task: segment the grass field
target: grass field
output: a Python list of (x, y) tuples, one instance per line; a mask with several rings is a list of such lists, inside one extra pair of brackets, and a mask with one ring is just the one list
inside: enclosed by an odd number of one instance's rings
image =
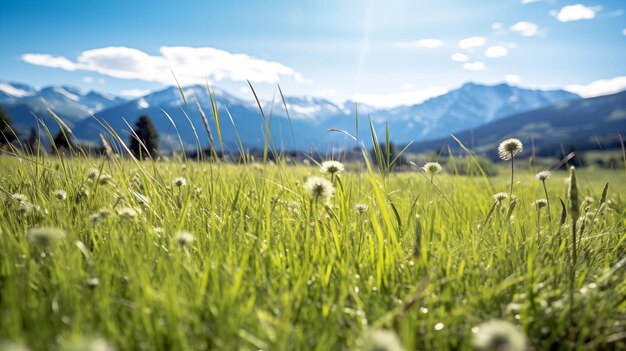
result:
[[(577, 233), (575, 275), (572, 281), (572, 220), (568, 211), (561, 225), (562, 208), (559, 197), (568, 208), (567, 172), (554, 172), (546, 182), (551, 212), (535, 207), (535, 200), (545, 198), (542, 184), (522, 161), (514, 176), (515, 207), (507, 197), (498, 204), (492, 195), (509, 191), (510, 174), (505, 161), (497, 178), (454, 176), (451, 161), (444, 165), (444, 172), (431, 176), (419, 171), (383, 175), (362, 165), (347, 165), (344, 174), (332, 177), (334, 193), (328, 202), (311, 195), (304, 186), (312, 175), (332, 179), (315, 166), (237, 165), (188, 162), (135, 162), (126, 159), (46, 158), (0, 158), (0, 163), (0, 338), (7, 348), (22, 345), (33, 350), (53, 349), (186, 350), (332, 350), (355, 349), (397, 349), (395, 334), (405, 350), (469, 349), (502, 328), (505, 339), (491, 339), (492, 344), (515, 337), (505, 322), (482, 323), (495, 319), (511, 322), (527, 339), (527, 346), (536, 349), (624, 349), (626, 345), (626, 203), (626, 178), (623, 171), (577, 170), (581, 212)], [(604, 204), (600, 205), (605, 182), (610, 183)]]

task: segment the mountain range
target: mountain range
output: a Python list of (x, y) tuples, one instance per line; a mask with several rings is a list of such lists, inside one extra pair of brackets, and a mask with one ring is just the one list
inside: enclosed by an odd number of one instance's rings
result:
[[(489, 85), (466, 83), (460, 87), (416, 105), (379, 109), (352, 101), (339, 104), (323, 98), (290, 96), (272, 101), (260, 101), (263, 113), (256, 102), (245, 100), (218, 89), (211, 89), (216, 102), (221, 134), (226, 149), (234, 150), (239, 137), (245, 147), (263, 147), (268, 122), (272, 141), (276, 148), (308, 150), (324, 152), (336, 147), (354, 147), (354, 141), (342, 133), (328, 132), (329, 128), (344, 130), (362, 140), (370, 140), (370, 119), (379, 139), (383, 139), (388, 127), (390, 138), (398, 146), (415, 140), (414, 150), (419, 145), (433, 145), (429, 140), (440, 142), (451, 133), (462, 133), (466, 130), (489, 127), (501, 130), (502, 136), (508, 132), (507, 128), (517, 128), (513, 122), (498, 123), (504, 121), (519, 121), (531, 118), (549, 118), (547, 112), (559, 111), (564, 106), (577, 106), (581, 115), (593, 110), (584, 108), (589, 104), (575, 94), (561, 90), (532, 90), (503, 84)], [(199, 143), (204, 147), (210, 143), (197, 105), (203, 109), (214, 138), (217, 142), (217, 127), (214, 120), (210, 96), (206, 86), (191, 86), (182, 88), (184, 101), (178, 87), (170, 87), (130, 100), (93, 91), (83, 92), (76, 88), (64, 86), (52, 86), (39, 89), (23, 84), (0, 81), (0, 104), (12, 117), (16, 129), (23, 135), (36, 124), (35, 115), (42, 119), (53, 132), (59, 128), (46, 109), (51, 109), (65, 121), (80, 141), (99, 144), (99, 134), (106, 132), (101, 123), (107, 123), (123, 138), (129, 138), (129, 128), (141, 114), (147, 114), (151, 117), (161, 137), (161, 146), (166, 149), (179, 147), (179, 137), (187, 147)], [(624, 124), (618, 112), (614, 117), (618, 124)], [(620, 97), (604, 103), (620, 102)], [(355, 124), (358, 113), (358, 132)]]

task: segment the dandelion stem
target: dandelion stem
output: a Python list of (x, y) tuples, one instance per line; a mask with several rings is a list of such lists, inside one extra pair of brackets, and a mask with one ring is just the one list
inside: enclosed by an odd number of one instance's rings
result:
[(511, 178), (510, 185), (509, 198), (509, 202), (513, 201), (512, 200), (513, 183), (514, 179), (514, 157), (513, 152), (510, 153), (511, 159)]
[(551, 216), (550, 201), (548, 195), (546, 184), (545, 185), (545, 180), (542, 180), (543, 187), (547, 203), (548, 217), (550, 223), (551, 221)]

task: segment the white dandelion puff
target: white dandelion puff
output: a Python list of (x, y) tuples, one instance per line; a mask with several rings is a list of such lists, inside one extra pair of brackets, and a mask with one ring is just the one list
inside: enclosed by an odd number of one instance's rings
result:
[(67, 199), (67, 195), (66, 191), (62, 190), (63, 189), (58, 189), (53, 192), (53, 196), (57, 199), (61, 201), (63, 201)]
[(441, 172), (443, 168), (442, 167), (438, 162), (427, 162), (421, 169), (425, 172), (432, 175), (437, 174)]
[(363, 350), (374, 351), (403, 351), (404, 349), (397, 335), (393, 331), (385, 330), (376, 330), (369, 333), (369, 334), (365, 339), (363, 343)]
[(547, 206), (548, 202), (546, 199), (539, 199), (534, 202), (534, 206), (538, 209), (539, 209), (543, 208)]
[(511, 138), (506, 140), (505, 140), (500, 143), (498, 148), (498, 152), (500, 159), (505, 160), (510, 160), (517, 155), (523, 151), (523, 145), (519, 139), (515, 138)]
[(545, 171), (541, 171), (536, 174), (535, 177), (538, 181), (542, 181), (542, 182), (546, 180), (551, 176), (551, 172), (544, 170)]
[(361, 215), (365, 214), (368, 210), (368, 205), (360, 203), (359, 203), (355, 205), (355, 213), (359, 215)]
[(99, 175), (99, 170), (95, 168), (90, 168), (87, 172), (87, 178), (90, 179), (96, 179)]
[(26, 195), (19, 193), (15, 193), (11, 195), (11, 199), (18, 203), (20, 203), (28, 201), (28, 197)]
[(118, 216), (122, 219), (128, 219), (128, 220), (136, 218), (138, 216), (138, 212), (136, 209), (129, 207), (125, 208), (123, 208), (117, 211)]
[(177, 233), (176, 237), (176, 241), (182, 246), (185, 247), (190, 245), (194, 243), (195, 242), (195, 238), (191, 233), (184, 231)]
[(323, 178), (314, 176), (307, 179), (307, 180), (304, 186), (305, 188), (312, 198), (317, 199), (321, 198), (325, 200), (329, 200), (333, 196), (334, 188), (331, 182)]
[(344, 165), (340, 162), (332, 160), (328, 160), (330, 161), (326, 161), (321, 164), (321, 169), (322, 173), (327, 174), (332, 176), (341, 174), (345, 169)]
[(65, 236), (65, 232), (59, 228), (49, 227), (35, 227), (29, 229), (27, 235), (30, 242), (38, 246), (43, 248), (47, 247), (64, 238)]
[(500, 202), (508, 198), (510, 196), (506, 193), (504, 192), (500, 192), (495, 194), (494, 193), (493, 198), (498, 202)]
[(525, 335), (518, 331), (516, 327), (509, 322), (501, 320), (492, 320), (485, 322), (474, 328), (472, 328), (473, 338), (472, 342), (474, 347), (479, 350), (498, 350), (519, 351), (526, 350), (527, 346), (527, 341)]
[(177, 187), (179, 187), (179, 188), (184, 186), (187, 184), (187, 180), (183, 177), (177, 177), (172, 180), (172, 184)]

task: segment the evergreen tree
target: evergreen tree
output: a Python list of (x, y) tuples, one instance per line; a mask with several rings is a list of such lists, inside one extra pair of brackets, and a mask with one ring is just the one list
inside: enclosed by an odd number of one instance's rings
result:
[(35, 154), (38, 149), (39, 141), (39, 134), (38, 130), (34, 127), (32, 127), (25, 146), (28, 150), (27, 151)]
[(0, 145), (2, 145), (13, 142), (17, 138), (12, 127), (12, 122), (10, 117), (2, 107), (0, 107)]
[(138, 136), (139, 140), (133, 135), (131, 135), (130, 142), (130, 149), (137, 158), (147, 158), (146, 150), (143, 147), (139, 141), (140, 140), (148, 151), (149, 155), (154, 158), (158, 152), (158, 142), (159, 137), (150, 117), (146, 115), (141, 115), (135, 124), (134, 133)]
[(75, 148), (76, 144), (69, 133), (69, 132), (65, 131), (65, 132), (61, 129), (54, 138), (53, 141), (57, 149), (62, 150), (60, 149), (65, 149), (69, 150)]

